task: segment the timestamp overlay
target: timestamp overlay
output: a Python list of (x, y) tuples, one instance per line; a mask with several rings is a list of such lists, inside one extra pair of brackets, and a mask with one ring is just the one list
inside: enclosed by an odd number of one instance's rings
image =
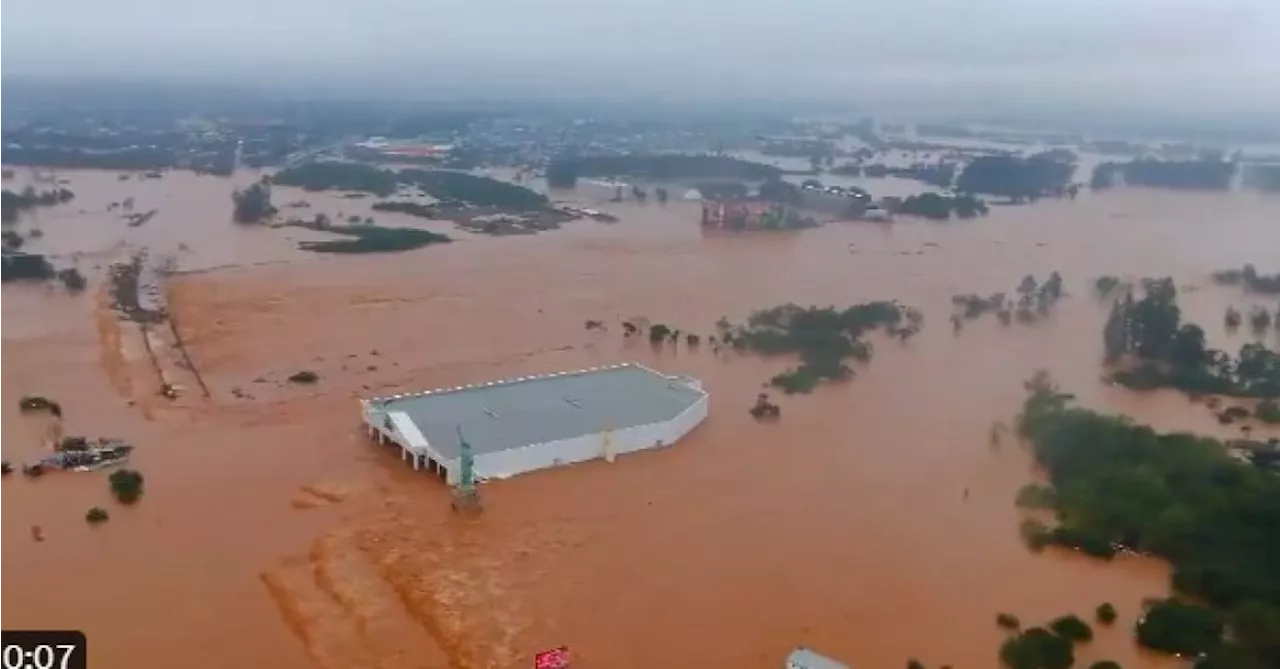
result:
[(87, 669), (87, 640), (84, 632), (72, 630), (2, 630), (0, 634), (0, 669)]

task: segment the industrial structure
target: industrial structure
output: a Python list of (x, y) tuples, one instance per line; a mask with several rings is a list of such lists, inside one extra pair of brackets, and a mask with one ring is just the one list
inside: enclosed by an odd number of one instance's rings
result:
[(612, 462), (616, 455), (671, 445), (699, 425), (708, 414), (708, 396), (696, 379), (665, 375), (639, 364), (629, 363), (362, 400), (363, 418), (371, 438), (399, 449), (402, 459), (455, 485), (469, 485), (472, 477), (481, 480), (506, 477), (555, 466), (599, 458)]
[(714, 199), (702, 201), (701, 209), (701, 223), (703, 227), (709, 228), (742, 230), (747, 229), (780, 229), (786, 227), (794, 227), (798, 217), (784, 205), (766, 200), (738, 199)]

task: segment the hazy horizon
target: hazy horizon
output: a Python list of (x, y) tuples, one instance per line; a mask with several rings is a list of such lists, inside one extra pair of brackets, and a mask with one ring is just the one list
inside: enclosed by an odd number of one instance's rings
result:
[(577, 0), (441, 0), (424, 4), (405, 0), (236, 0), (200, 5), (141, 0), (119, 6), (82, 0), (10, 0), (3, 5), (2, 52), (5, 79), (81, 80), (117, 78), (366, 94), (393, 92), (409, 97), (476, 95), (699, 101), (740, 98), (790, 98), (886, 105), (941, 103), (986, 112), (1048, 108), (1155, 110), (1191, 114), (1280, 112), (1280, 3), (1273, 0), (1078, 0), (1064, 4), (1023, 0), (901, 0), (888, 6), (864, 0), (735, 3), (727, 1), (622, 0), (606, 4)]

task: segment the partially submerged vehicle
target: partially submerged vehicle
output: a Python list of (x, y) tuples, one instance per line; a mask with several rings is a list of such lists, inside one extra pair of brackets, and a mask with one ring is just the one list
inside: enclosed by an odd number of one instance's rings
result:
[(62, 413), (61, 407), (59, 403), (46, 397), (30, 395), (24, 395), (19, 402), (19, 410), (23, 413), (28, 413), (42, 411), (46, 411), (55, 417), (61, 417)]
[(57, 452), (41, 461), (44, 465), (59, 469), (81, 472), (93, 471), (127, 462), (134, 446), (122, 443), (114, 443), (109, 445), (97, 446), (82, 450), (66, 450)]

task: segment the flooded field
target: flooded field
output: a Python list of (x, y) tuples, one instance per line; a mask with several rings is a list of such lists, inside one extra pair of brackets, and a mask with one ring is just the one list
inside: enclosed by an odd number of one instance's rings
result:
[[(177, 174), (150, 181), (118, 181), (114, 173), (62, 173), (77, 199), (20, 224), (44, 232), (27, 247), (79, 265), (93, 281), (80, 296), (50, 287), (4, 286), (3, 455), (16, 463), (38, 456), (48, 419), (18, 415), (16, 399), (27, 392), (55, 397), (65, 409), (66, 433), (120, 436), (138, 445), (132, 463), (146, 475), (146, 497), (132, 509), (110, 502), (103, 473), (8, 478), (3, 485), (3, 602), (8, 628), (81, 627), (89, 636), (94, 667), (436, 667), (454, 669), (526, 667), (537, 650), (567, 643), (581, 668), (777, 667), (791, 647), (805, 644), (859, 667), (900, 667), (912, 656), (931, 666), (996, 667), (997, 611), (1031, 622), (1113, 601), (1121, 621), (1082, 649), (1079, 662), (1111, 658), (1130, 668), (1170, 665), (1135, 648), (1128, 633), (1141, 599), (1167, 591), (1166, 567), (1131, 557), (1106, 564), (1063, 553), (1030, 554), (1018, 539), (1014, 493), (1034, 476), (1027, 454), (1011, 441), (989, 444), (991, 423), (1011, 420), (1023, 396), (1022, 381), (1043, 366), (1086, 404), (1126, 413), (1162, 428), (1238, 436), (1177, 393), (1134, 394), (1100, 383), (1102, 308), (1091, 294), (1095, 276), (1175, 276), (1185, 316), (1205, 326), (1214, 345), (1236, 349), (1250, 336), (1221, 331), (1226, 305), (1274, 304), (1209, 284), (1209, 272), (1250, 263), (1275, 272), (1280, 200), (1247, 194), (1213, 195), (1125, 191), (995, 210), (973, 222), (839, 223), (801, 232), (711, 235), (698, 229), (698, 203), (602, 205), (622, 219), (615, 225), (581, 221), (535, 237), (491, 238), (456, 233), (448, 223), (425, 222), (459, 242), (390, 256), (326, 256), (297, 251), (295, 243), (323, 233), (238, 227), (229, 221), (233, 180)], [(471, 521), (450, 515), (448, 490), (362, 438), (357, 397), (626, 361), (701, 378), (713, 401), (709, 420), (675, 448), (519, 477), (483, 486), (484, 515)], [(639, 315), (689, 331), (711, 333), (716, 320), (784, 302), (843, 305), (892, 297), (925, 311), (925, 331), (906, 345), (876, 338), (874, 361), (852, 382), (778, 400), (782, 421), (759, 425), (746, 412), (764, 382), (791, 362), (622, 339), (619, 322)], [(106, 265), (140, 246), (177, 262), (164, 294), (178, 326), (155, 346), (184, 392), (165, 400), (137, 329), (112, 313), (101, 281)], [(1013, 290), (1022, 276), (1061, 271), (1070, 294), (1046, 322), (1003, 328), (991, 318), (952, 334), (950, 296)], [(307, 199), (312, 213), (371, 215), (383, 225), (423, 225), (421, 219), (369, 211), (369, 201), (276, 188), (276, 204)], [(132, 228), (106, 207), (129, 196), (158, 215)], [(204, 398), (168, 347), (179, 338), (211, 394)], [(82, 517), (95, 504), (110, 508), (111, 521), (91, 528)], [(315, 386), (291, 384), (285, 379), (301, 369), (319, 374)], [(583, 329), (587, 318), (608, 322), (608, 333)]]

